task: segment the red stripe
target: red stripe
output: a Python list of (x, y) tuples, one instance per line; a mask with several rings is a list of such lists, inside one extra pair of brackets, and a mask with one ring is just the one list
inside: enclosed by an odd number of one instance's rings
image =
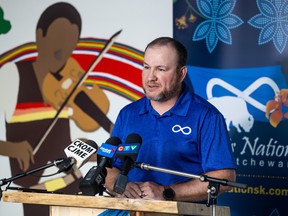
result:
[(20, 109), (35, 108), (39, 108), (43, 107), (48, 108), (46, 107), (51, 107), (51, 106), (42, 102), (34, 102), (32, 103), (21, 103), (16, 105), (16, 109)]
[[(141, 70), (130, 65), (116, 60), (111, 59), (103, 58), (99, 63), (92, 71), (98, 71), (105, 72), (112, 75), (119, 77), (141, 87), (142, 85)], [(84, 71), (88, 70), (88, 69), (95, 59), (95, 57), (90, 55), (80, 54), (82, 55), (77, 55), (73, 56), (74, 58), (78, 60), (82, 67)]]

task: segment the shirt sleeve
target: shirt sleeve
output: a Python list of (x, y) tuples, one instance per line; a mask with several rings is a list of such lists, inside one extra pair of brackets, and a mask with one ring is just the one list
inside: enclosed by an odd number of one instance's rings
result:
[(224, 118), (220, 113), (210, 113), (206, 118), (206, 119), (203, 123), (202, 131), (200, 137), (201, 135), (201, 149), (202, 167), (205, 173), (210, 171), (222, 169), (230, 169), (228, 168), (235, 169), (236, 167), (234, 157), (232, 150), (230, 138), (227, 130)]

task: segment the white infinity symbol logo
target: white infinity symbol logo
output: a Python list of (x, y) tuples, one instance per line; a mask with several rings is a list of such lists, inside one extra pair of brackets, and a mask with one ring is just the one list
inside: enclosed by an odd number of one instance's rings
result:
[(273, 90), (275, 94), (275, 95), (280, 91), (278, 85), (271, 78), (267, 77), (260, 77), (244, 90), (242, 91), (236, 88), (223, 80), (218, 78), (211, 78), (207, 84), (206, 89), (207, 98), (209, 99), (213, 97), (212, 91), (214, 86), (218, 85), (229, 91), (237, 96), (242, 98), (256, 108), (264, 112), (265, 114), (266, 110), (266, 105), (264, 105), (250, 96), (250, 95), (264, 84), (270, 86)]
[(172, 127), (172, 131), (175, 133), (181, 132), (185, 135), (189, 135), (192, 131), (193, 130), (189, 127), (188, 126), (182, 127), (179, 125), (175, 125)]

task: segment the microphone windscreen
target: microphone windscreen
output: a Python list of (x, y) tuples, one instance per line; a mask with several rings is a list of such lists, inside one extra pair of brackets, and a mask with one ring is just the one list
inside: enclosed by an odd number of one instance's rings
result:
[(116, 146), (118, 146), (121, 142), (121, 141), (118, 137), (112, 136), (114, 137), (109, 137), (111, 138), (107, 139), (105, 143), (110, 144)]
[(85, 143), (91, 146), (96, 149), (96, 153), (97, 152), (99, 147), (98, 146), (96, 142), (92, 140), (87, 140), (83, 142), (85, 142)]
[(141, 144), (142, 143), (142, 139), (140, 135), (135, 133), (131, 133), (133, 134), (129, 134), (126, 138), (125, 143), (129, 144), (130, 143), (137, 143)]

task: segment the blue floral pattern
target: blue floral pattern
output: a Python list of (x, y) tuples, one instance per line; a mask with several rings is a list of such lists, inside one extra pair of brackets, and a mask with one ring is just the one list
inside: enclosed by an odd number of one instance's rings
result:
[(248, 22), (250, 25), (261, 30), (259, 35), (258, 44), (262, 45), (272, 41), (275, 47), (279, 53), (282, 53), (287, 43), (288, 29), (288, 0), (257, 0), (257, 5), (260, 13), (251, 18)]
[(193, 36), (193, 41), (197, 41), (201, 40), (206, 39), (206, 45), (210, 53), (214, 50), (219, 40), (227, 44), (232, 45), (232, 38), (231, 34), (230, 29), (236, 28), (243, 24), (243, 21), (237, 16), (232, 13), (236, 3), (236, 0), (196, 0), (197, 6), (201, 14), (206, 20), (201, 23), (196, 29)]

